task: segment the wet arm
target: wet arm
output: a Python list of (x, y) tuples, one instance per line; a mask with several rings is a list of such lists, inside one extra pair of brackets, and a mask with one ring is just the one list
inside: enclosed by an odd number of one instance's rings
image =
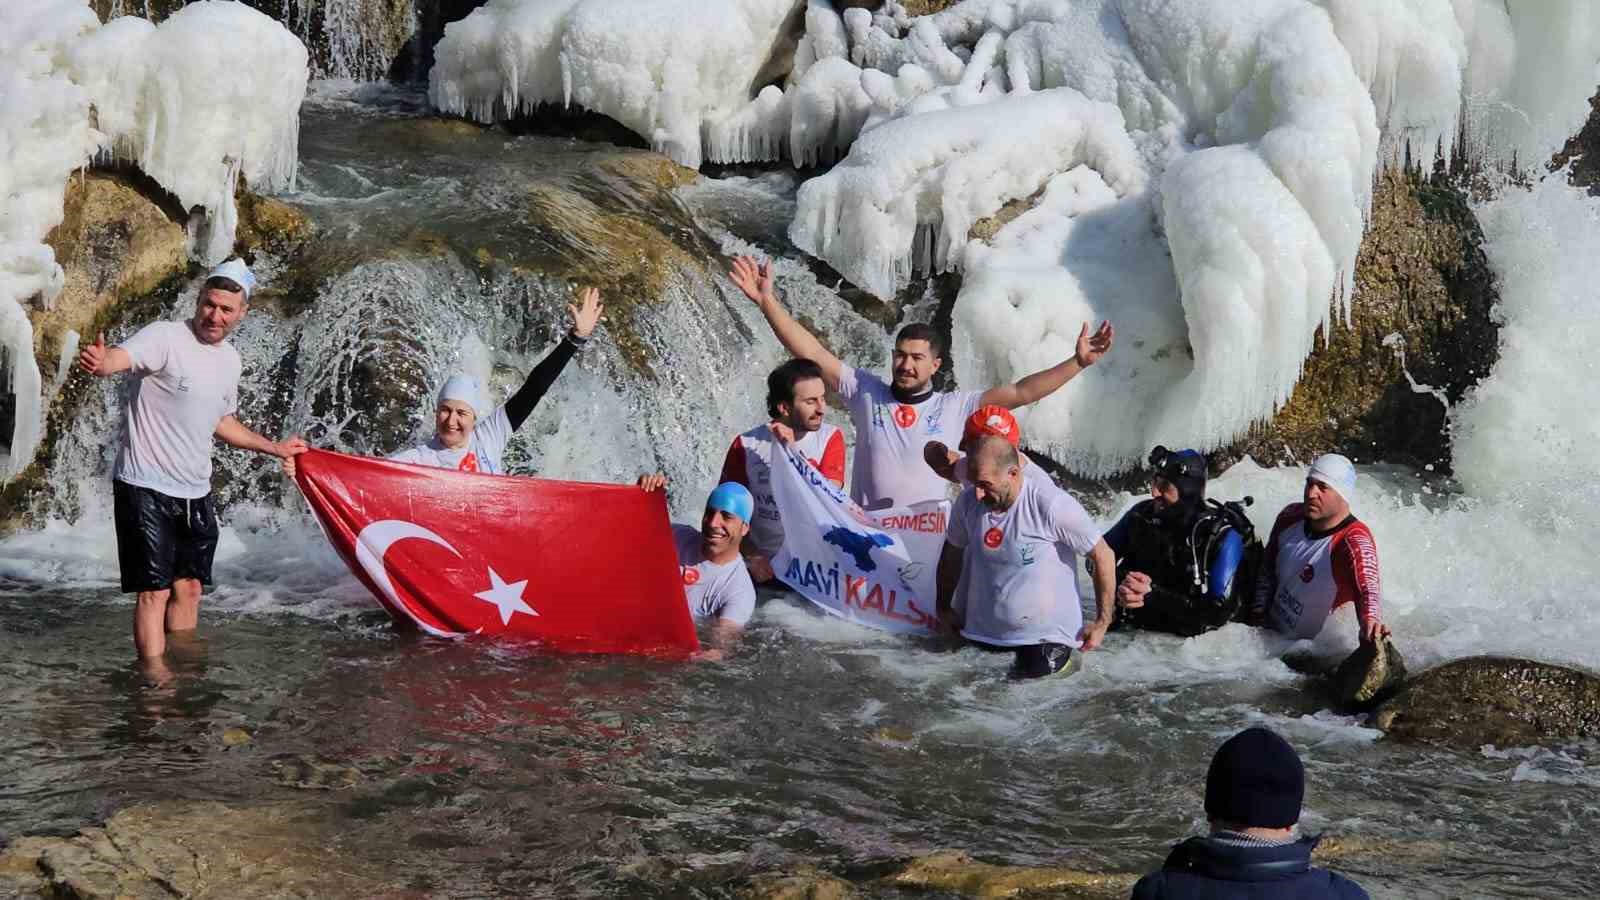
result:
[(565, 367), (586, 341), (569, 332), (533, 369), (524, 383), (505, 403), (505, 410), (512, 430), (518, 429), (554, 383)]
[(947, 541), (943, 547), (939, 561), (936, 578), (937, 586), (937, 611), (942, 615), (952, 610), (953, 598), (959, 583), (963, 561), (963, 549), (952, 544)]
[(295, 438), (282, 443), (274, 442), (262, 436), (245, 426), (233, 414), (222, 417), (215, 431), (216, 437), (231, 446), (282, 458), (292, 457), (297, 451), (295, 446), (304, 447), (304, 443)]
[(1059, 389), (1084, 370), (1075, 358), (1070, 358), (1056, 366), (1028, 375), (1012, 384), (996, 386), (984, 392), (979, 405), (997, 405), (1012, 409), (1028, 405), (1049, 395)]
[(1100, 538), (1087, 556), (1087, 566), (1091, 574), (1096, 597), (1097, 623), (1108, 627), (1115, 617), (1115, 556), (1105, 539)]
[(757, 304), (776, 337), (794, 357), (813, 360), (821, 368), (825, 385), (830, 391), (839, 391), (839, 380), (845, 365), (782, 306), (774, 293), (758, 299)]

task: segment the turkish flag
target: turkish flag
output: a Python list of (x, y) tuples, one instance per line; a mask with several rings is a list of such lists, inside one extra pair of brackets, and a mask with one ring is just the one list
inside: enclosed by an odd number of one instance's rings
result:
[(480, 634), (531, 638), (562, 651), (686, 656), (699, 648), (686, 602), (662, 492), (646, 492), (636, 487), (479, 474), (313, 450), (297, 457), (297, 482), (331, 543), (356, 575), (398, 622), (441, 637)]

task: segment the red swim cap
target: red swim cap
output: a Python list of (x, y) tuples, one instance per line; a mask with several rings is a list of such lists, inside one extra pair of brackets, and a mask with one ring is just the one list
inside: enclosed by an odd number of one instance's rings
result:
[(963, 443), (983, 435), (991, 435), (1005, 438), (1014, 448), (1020, 445), (1020, 428), (1011, 411), (1001, 406), (991, 404), (978, 408), (966, 422), (963, 437)]

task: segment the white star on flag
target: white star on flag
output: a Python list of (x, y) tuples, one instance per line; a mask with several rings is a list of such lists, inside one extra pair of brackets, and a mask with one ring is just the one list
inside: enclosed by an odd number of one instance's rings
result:
[(476, 593), (475, 597), (498, 608), (503, 625), (507, 624), (515, 613), (520, 612), (535, 616), (540, 614), (525, 602), (522, 596), (528, 582), (524, 580), (508, 584), (490, 567), (488, 573), (491, 579), (491, 589)]

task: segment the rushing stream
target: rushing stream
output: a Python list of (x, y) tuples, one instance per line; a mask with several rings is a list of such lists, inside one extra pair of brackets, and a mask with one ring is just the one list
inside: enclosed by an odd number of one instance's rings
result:
[[(1244, 725), (1263, 722), (1293, 738), (1308, 763), (1306, 830), (1363, 839), (1369, 848), (1338, 864), (1378, 896), (1581, 896), (1600, 875), (1592, 836), (1600, 826), (1600, 772), (1592, 746), (1451, 753), (1388, 745), (1358, 720), (1328, 714), (1278, 658), (1285, 644), (1237, 624), (1194, 640), (1116, 633), (1076, 677), (1018, 685), (1004, 680), (1004, 660), (973, 650), (942, 652), (817, 616), (789, 597), (768, 599), (737, 657), (722, 666), (554, 656), (523, 647), (414, 639), (394, 633), (266, 463), (220, 453), (219, 468), (234, 467), (215, 592), (206, 599), (199, 639), (174, 648), (175, 682), (147, 688), (128, 661), (130, 600), (117, 592), (104, 435), (115, 432), (115, 385), (66, 436), (52, 475), (63, 487), (48, 525), (0, 543), (0, 834), (67, 833), (132, 803), (173, 798), (311, 803), (334, 824), (340, 852), (381, 865), (406, 885), (444, 897), (719, 894), (732, 876), (806, 860), (845, 872), (948, 846), (994, 861), (1128, 873), (1157, 866), (1170, 843), (1200, 827), (1204, 768), (1218, 742)], [(558, 327), (564, 280), (527, 272), (562, 254), (599, 254), (580, 234), (553, 240), (528, 213), (530, 196), (581, 198), (604, 211), (655, 219), (694, 262), (666, 274), (662, 298), (626, 320), (653, 365), (643, 375), (616, 339), (589, 350), (525, 427), (510, 458), (519, 471), (606, 481), (664, 468), (679, 486), (673, 512), (691, 517), (731, 436), (761, 416), (760, 377), (782, 354), (753, 311), (718, 275), (718, 253), (756, 243), (777, 252), (795, 181), (782, 175), (702, 181), (659, 202), (601, 165), (619, 151), (577, 140), (452, 129), (440, 137), (415, 123), (416, 98), (399, 91), (322, 89), (304, 112), (297, 203), (311, 214), (330, 253), (356, 252), (362, 261), (317, 284), (314, 302), (251, 317), (236, 338), (247, 363), (243, 410), (329, 447), (380, 452), (424, 431), (427, 398), (453, 366), (477, 367), (504, 388), (541, 354)], [(1528, 490), (1493, 502), (1467, 499), (1401, 470), (1365, 469), (1356, 509), (1372, 526), (1383, 554), (1389, 619), (1414, 668), (1473, 653), (1506, 652), (1593, 665), (1597, 625), (1575, 592), (1596, 580), (1590, 486), (1563, 501)], [(818, 281), (793, 251), (779, 266), (788, 296), (849, 359), (881, 366), (888, 338)], [(1212, 496), (1255, 495), (1258, 526), (1297, 493), (1298, 472), (1257, 469), (1247, 461), (1212, 483)], [(1331, 657), (1354, 646), (1354, 622), (1347, 608), (1311, 649)], [(1530, 550), (1562, 571), (1512, 571), (1498, 549)], [(1105, 525), (1133, 498), (1092, 497)], [(332, 785), (303, 774), (310, 758), (341, 774)], [(229, 748), (222, 735), (236, 727), (251, 740)], [(384, 354), (376, 376), (360, 363)]]

